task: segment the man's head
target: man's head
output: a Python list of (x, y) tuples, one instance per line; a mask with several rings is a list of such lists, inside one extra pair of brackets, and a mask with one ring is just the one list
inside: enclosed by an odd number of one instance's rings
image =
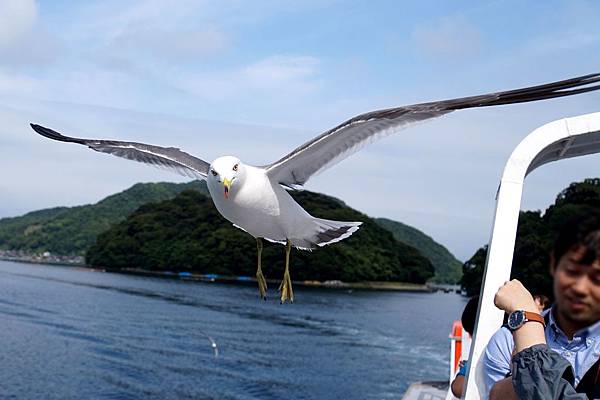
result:
[(536, 304), (540, 313), (547, 309), (551, 305), (550, 300), (547, 296), (539, 294), (537, 294), (533, 296), (533, 297)]
[(600, 320), (600, 214), (588, 214), (584, 216), (578, 217), (570, 221), (560, 230), (551, 255), (551, 273), (554, 279), (554, 291), (559, 319), (567, 323), (573, 328), (580, 329), (590, 325)]
[(461, 322), (464, 330), (466, 330), (472, 337), (474, 329), (476, 320), (476, 316), (479, 302), (479, 296), (475, 296), (470, 298), (463, 311), (461, 318)]

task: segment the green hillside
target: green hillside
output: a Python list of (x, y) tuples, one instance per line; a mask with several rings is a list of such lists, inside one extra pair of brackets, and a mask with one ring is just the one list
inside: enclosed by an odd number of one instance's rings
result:
[(67, 255), (83, 255), (88, 248), (94, 243), (98, 234), (107, 230), (113, 224), (122, 220), (143, 204), (160, 201), (172, 198), (185, 189), (194, 189), (207, 194), (205, 182), (194, 181), (186, 184), (164, 183), (151, 183), (137, 184), (123, 192), (110, 196), (95, 204), (73, 207), (61, 207), (32, 212), (20, 217), (0, 219), (0, 250), (20, 250), (38, 253), (49, 251), (56, 254)]
[(432, 280), (439, 283), (458, 283), (462, 275), (462, 263), (455, 258), (446, 248), (421, 231), (415, 228), (397, 221), (390, 220), (385, 218), (376, 218), (375, 220), (379, 225), (393, 233), (394, 237), (399, 241), (410, 245), (416, 248), (426, 257), (430, 260), (435, 269), (435, 275)]
[[(86, 261), (89, 265), (116, 268), (138, 268), (166, 271), (192, 271), (200, 273), (212, 273), (253, 276), (256, 268), (256, 243), (251, 236), (234, 227), (219, 215), (209, 197), (192, 190), (183, 192), (172, 200), (142, 206), (125, 220), (98, 236), (97, 242), (87, 253)], [(430, 262), (414, 248), (396, 240), (390, 232), (381, 227), (372, 219), (361, 213), (346, 206), (339, 200), (316, 193), (303, 191), (292, 193), (295, 199), (313, 215), (329, 219), (353, 221), (363, 221), (362, 228), (351, 237), (339, 243), (309, 252), (294, 251), (292, 257), (292, 279), (303, 280), (328, 280), (337, 279), (348, 282), (359, 281), (398, 281), (423, 283), (434, 275), (434, 269)], [(263, 254), (263, 270), (268, 278), (281, 276), (283, 272), (284, 254), (283, 245), (266, 244)]]
[[(341, 200), (305, 191), (290, 193), (312, 213), (319, 217), (342, 220), (360, 220), (366, 222), (357, 235), (365, 240), (366, 250), (356, 251), (346, 248), (348, 243), (356, 243), (354, 238), (331, 247), (334, 253), (327, 251), (315, 258), (306, 259), (305, 253), (298, 256), (297, 265), (313, 263), (317, 260), (318, 270), (306, 279), (341, 279), (339, 272), (334, 270), (334, 258), (353, 258), (357, 262), (344, 270), (344, 280), (392, 280), (421, 281), (431, 276), (426, 265), (420, 260), (421, 252), (437, 267), (436, 281), (452, 281), (445, 269), (438, 267), (443, 264), (435, 259), (436, 253), (431, 251), (437, 244), (417, 230), (400, 223), (384, 219), (373, 220), (354, 210), (349, 209)], [(143, 205), (172, 199), (186, 189), (193, 189), (207, 195), (206, 183), (196, 181), (184, 184), (162, 183), (137, 184), (123, 192), (110, 196), (95, 204), (75, 207), (61, 207), (32, 212), (20, 217), (0, 219), (0, 250), (18, 250), (28, 253), (41, 253), (47, 251), (57, 255), (83, 255), (95, 243), (98, 236), (126, 218)], [(214, 226), (206, 229), (215, 232), (225, 228), (228, 233), (231, 229), (230, 224), (214, 213), (212, 202), (207, 197), (198, 202), (212, 210), (206, 216)], [(230, 234), (237, 237), (241, 234), (245, 241), (249, 240), (252, 248), (254, 244), (247, 234), (235, 230)], [(226, 243), (228, 234), (223, 236), (215, 234), (209, 240)], [(184, 265), (186, 269), (194, 269), (199, 264), (179, 263), (180, 259), (176, 257), (177, 265)], [(276, 268), (282, 261), (278, 255), (273, 258)], [(403, 269), (402, 273), (395, 271), (399, 259)], [(412, 267), (424, 268), (422, 272), (411, 272)], [(179, 244), (175, 244), (173, 248), (165, 252), (177, 252)], [(254, 259), (254, 250), (243, 255)], [(386, 229), (394, 233), (395, 239), (389, 240), (390, 236)], [(144, 229), (153, 229), (154, 225), (144, 225)], [(265, 257), (271, 252), (277, 250), (265, 250)], [(365, 268), (372, 258), (374, 264)], [(367, 231), (367, 237), (363, 237), (363, 231)], [(382, 245), (370, 248), (378, 242)], [(171, 221), (179, 216), (170, 216)], [(160, 268), (167, 267), (159, 262)], [(394, 249), (387, 251), (386, 246)], [(329, 262), (322, 261), (329, 257)], [(91, 257), (95, 257), (92, 250)]]

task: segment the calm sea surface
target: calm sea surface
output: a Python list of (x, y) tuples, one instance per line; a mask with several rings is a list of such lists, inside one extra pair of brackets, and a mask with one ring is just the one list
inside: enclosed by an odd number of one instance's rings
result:
[[(411, 382), (425, 379), (442, 380), (447, 377), (449, 354), (448, 336), (452, 321), (460, 316), (466, 300), (455, 294), (423, 294), (394, 292), (344, 291), (295, 288), (296, 304), (281, 306), (274, 297), (274, 288), (269, 288), (272, 298), (265, 302), (259, 301), (257, 287), (195, 283), (94, 272), (79, 269), (15, 263), (0, 261), (0, 399), (374, 399), (399, 398)], [(209, 336), (217, 343), (218, 354), (216, 358)]]

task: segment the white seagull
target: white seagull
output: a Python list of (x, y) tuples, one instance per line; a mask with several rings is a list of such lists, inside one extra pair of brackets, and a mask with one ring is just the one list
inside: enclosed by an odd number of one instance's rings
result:
[(359, 229), (360, 222), (347, 222), (327, 220), (313, 217), (288, 195), (287, 190), (301, 188), (313, 176), (358, 151), (369, 143), (397, 132), (412, 123), (438, 117), (459, 109), (493, 106), (541, 100), (587, 92), (600, 89), (600, 72), (562, 81), (520, 89), (469, 97), (418, 104), (369, 112), (350, 119), (307, 142), (272, 164), (261, 166), (245, 165), (239, 158), (232, 156), (219, 157), (210, 163), (173, 147), (162, 147), (140, 143), (108, 140), (84, 139), (65, 136), (55, 131), (35, 124), (30, 125), (38, 133), (53, 140), (83, 144), (94, 150), (132, 160), (172, 169), (184, 175), (207, 180), (207, 185), (215, 206), (222, 215), (236, 226), (256, 238), (258, 254), (258, 266), (256, 276), (261, 298), (266, 298), (266, 281), (261, 270), (262, 238), (285, 245), (285, 272), (280, 288), (282, 302), (293, 301), (292, 283), (289, 272), (289, 257), (292, 246), (304, 250), (325, 246), (347, 238)]

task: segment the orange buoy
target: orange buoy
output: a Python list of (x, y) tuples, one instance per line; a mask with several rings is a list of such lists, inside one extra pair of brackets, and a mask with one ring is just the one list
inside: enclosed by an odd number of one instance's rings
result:
[(454, 348), (453, 366), (453, 370), (456, 370), (461, 359), (462, 349), (462, 324), (460, 320), (456, 320), (453, 322), (451, 338), (455, 343)]

